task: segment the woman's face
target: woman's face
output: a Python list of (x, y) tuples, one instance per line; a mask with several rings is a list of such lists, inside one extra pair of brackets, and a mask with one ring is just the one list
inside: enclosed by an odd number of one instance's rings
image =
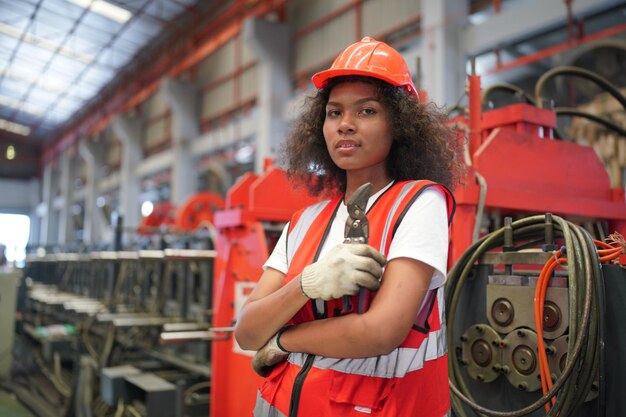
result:
[(328, 151), (335, 164), (348, 172), (359, 172), (369, 175), (387, 175), (385, 161), (389, 153), (392, 143), (390, 116), (377, 97), (376, 88), (370, 83), (359, 81), (340, 83), (332, 89), (327, 105), (323, 131)]

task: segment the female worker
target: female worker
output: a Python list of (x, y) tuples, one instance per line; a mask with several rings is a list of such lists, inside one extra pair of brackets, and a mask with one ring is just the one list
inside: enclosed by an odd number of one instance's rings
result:
[[(443, 288), (446, 272), (449, 222), (455, 205), (448, 189), (456, 182), (459, 171), (456, 156), (456, 142), (440, 115), (419, 102), (407, 65), (400, 54), (388, 45), (367, 37), (349, 47), (337, 57), (331, 68), (312, 76), (318, 90), (291, 131), (285, 146), (288, 174), (305, 182), (312, 193), (331, 197), (296, 214), (286, 228), (265, 266), (262, 277), (239, 314), (235, 336), (241, 348), (257, 350), (252, 367), (266, 378), (258, 394), (254, 416), (426, 416), (441, 417), (450, 412), (443, 302)], [(343, 243), (348, 212), (346, 205), (357, 188), (368, 182), (373, 185), (367, 205), (369, 243)]]

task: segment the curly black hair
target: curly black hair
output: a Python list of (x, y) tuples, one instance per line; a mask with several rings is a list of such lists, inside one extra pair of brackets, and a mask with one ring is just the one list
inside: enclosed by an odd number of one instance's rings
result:
[(345, 192), (346, 184), (346, 172), (334, 164), (327, 149), (323, 131), (327, 103), (332, 89), (340, 83), (362, 81), (374, 85), (378, 99), (387, 110), (391, 118), (392, 134), (393, 142), (387, 160), (387, 171), (394, 180), (425, 179), (437, 182), (451, 189), (459, 182), (464, 167), (459, 160), (461, 145), (454, 132), (446, 123), (446, 116), (433, 104), (422, 104), (402, 87), (396, 87), (379, 79), (361, 76), (341, 76), (330, 79), (326, 86), (305, 99), (304, 109), (300, 116), (291, 127), (281, 150), (282, 160), (289, 178), (304, 184), (312, 196), (329, 195)]

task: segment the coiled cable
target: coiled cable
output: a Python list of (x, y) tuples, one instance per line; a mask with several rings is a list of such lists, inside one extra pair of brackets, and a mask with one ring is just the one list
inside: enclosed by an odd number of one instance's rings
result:
[[(464, 382), (459, 362), (451, 354), (449, 378), (450, 387), (454, 396), (452, 404), (456, 415), (465, 416), (462, 402), (481, 415), (497, 417), (517, 417), (531, 413), (548, 403), (555, 396), (556, 400), (546, 415), (566, 417), (582, 403), (591, 389), (591, 383), (599, 370), (603, 376), (600, 362), (600, 341), (601, 333), (599, 323), (598, 285), (602, 278), (596, 248), (591, 237), (584, 229), (557, 216), (552, 216), (554, 224), (554, 235), (564, 241), (564, 250), (567, 254), (567, 267), (569, 275), (569, 303), (570, 307), (568, 353), (565, 365), (561, 375), (547, 392), (533, 403), (519, 410), (507, 411), (492, 410), (476, 403)], [(447, 330), (448, 352), (454, 352), (453, 335), (454, 324), (460, 295), (474, 265), (485, 252), (504, 246), (504, 227), (485, 236), (473, 244), (461, 257), (449, 272), (446, 284)], [(511, 224), (514, 241), (520, 242), (536, 240), (544, 236), (546, 219), (546, 215), (537, 215), (518, 220)]]

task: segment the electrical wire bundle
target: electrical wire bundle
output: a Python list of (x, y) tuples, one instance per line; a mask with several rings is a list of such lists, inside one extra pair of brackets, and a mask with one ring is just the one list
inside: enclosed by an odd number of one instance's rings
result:
[[(614, 240), (611, 244), (593, 240), (586, 230), (560, 217), (548, 214), (528, 217), (511, 223), (513, 241), (520, 243), (512, 249), (519, 250), (545, 243), (548, 232), (564, 244), (542, 268), (535, 294), (535, 316), (539, 345), (539, 363), (542, 382), (543, 396), (531, 404), (521, 409), (512, 411), (496, 411), (477, 404), (469, 391), (461, 373), (460, 363), (451, 354), (449, 363), (450, 369), (449, 374), (453, 408), (456, 416), (466, 416), (463, 403), (481, 415), (500, 417), (515, 417), (529, 414), (544, 406), (547, 416), (567, 417), (581, 405), (591, 390), (594, 379), (598, 376), (599, 394), (597, 403), (599, 416), (605, 415), (604, 314), (604, 284), (600, 263), (615, 259), (623, 250), (623, 245)], [(565, 366), (560, 377), (553, 383), (551, 379), (544, 347), (542, 330), (543, 304), (550, 277), (558, 265), (568, 270), (569, 315), (568, 322), (569, 327), (568, 352)], [(454, 352), (453, 333), (459, 299), (466, 281), (475, 264), (486, 252), (502, 247), (505, 243), (505, 226), (477, 241), (467, 250), (449, 272), (446, 285), (447, 329), (448, 352)]]
[[(548, 362), (543, 337), (543, 331), (542, 320), (544, 312), (544, 306), (548, 285), (553, 271), (560, 265), (566, 265), (568, 261), (563, 249), (558, 249), (543, 267), (538, 280), (535, 295), (535, 325), (537, 330), (538, 340), (538, 353), (543, 394), (546, 394), (553, 386), (548, 366)], [(618, 258), (622, 251), (622, 248), (617, 241), (612, 245), (598, 240), (594, 240), (594, 244), (600, 249), (597, 250), (600, 263), (611, 261)], [(550, 412), (550, 403), (544, 405), (546, 412)], [(553, 407), (556, 402), (556, 398), (552, 396), (551, 401)]]

